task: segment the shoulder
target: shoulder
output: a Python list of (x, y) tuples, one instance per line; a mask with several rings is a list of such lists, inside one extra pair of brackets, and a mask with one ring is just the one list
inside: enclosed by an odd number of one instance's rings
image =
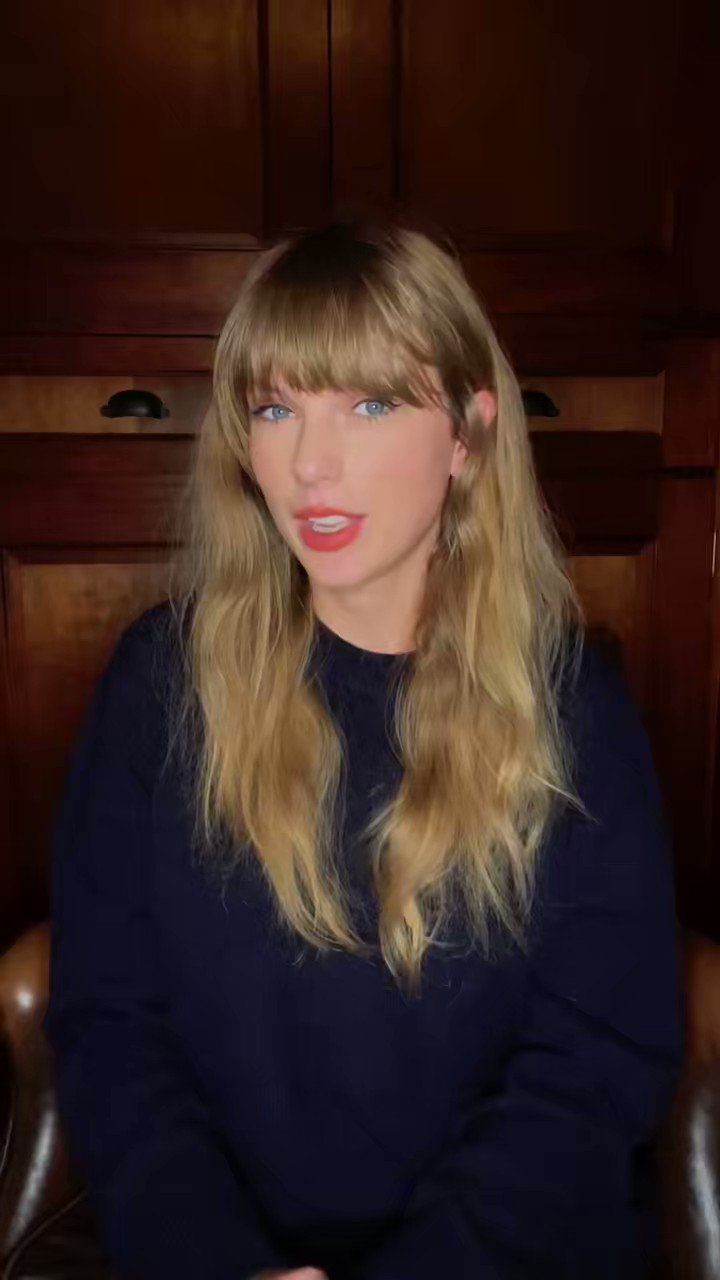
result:
[(577, 783), (593, 790), (602, 785), (603, 779), (617, 776), (628, 768), (654, 781), (654, 762), (645, 716), (631, 689), (619, 650), (600, 638), (586, 634), (583, 638), (579, 661), (572, 673), (565, 669), (560, 687), (559, 713), (571, 743), (578, 773)]
[(544, 851), (538, 887), (534, 964), (536, 977), (549, 989), (574, 1001), (592, 1015), (607, 1016), (610, 993), (617, 993), (616, 1026), (631, 1035), (639, 1017), (635, 1004), (625, 1020), (618, 1011), (640, 953), (646, 955), (670, 983), (674, 952), (674, 902), (671, 831), (644, 719), (634, 698), (621, 662), (602, 642), (586, 639), (575, 687), (565, 692), (564, 709), (575, 755), (574, 789), (588, 813), (566, 810), (556, 837)]
[(579, 896), (608, 906), (613, 897), (618, 904), (646, 891), (646, 880), (653, 880), (666, 862), (670, 843), (669, 822), (645, 717), (633, 694), (619, 653), (600, 639), (585, 636), (576, 676), (564, 684), (559, 708), (569, 748), (570, 784), (583, 809), (568, 805), (564, 808), (557, 832), (543, 861), (556, 891), (570, 902)]
[(585, 636), (576, 677), (563, 686), (560, 708), (571, 750), (573, 787), (590, 814), (588, 818), (573, 809), (566, 814), (566, 832), (569, 842), (596, 853), (598, 841), (604, 841), (602, 865), (606, 868), (632, 834), (634, 825), (642, 831), (644, 848), (655, 838), (667, 839), (667, 818), (645, 714), (633, 693), (619, 651), (599, 638)]
[(131, 619), (119, 634), (116, 649), (121, 652), (126, 661), (136, 661), (141, 663), (146, 660), (150, 652), (157, 653), (165, 650), (176, 641), (179, 633), (176, 613), (173, 603), (166, 599), (146, 609)]
[(170, 686), (175, 683), (182, 667), (188, 620), (170, 600), (164, 600), (139, 613), (126, 625), (117, 638), (108, 666), (162, 702), (166, 701)]
[(95, 689), (89, 713), (106, 753), (112, 743), (115, 756), (121, 750), (132, 757), (135, 768), (147, 778), (153, 775), (167, 745), (170, 712), (182, 684), (183, 670), (181, 620), (170, 601), (166, 600), (146, 609), (129, 621), (119, 633)]
[(576, 892), (601, 897), (613, 892), (615, 873), (622, 881), (653, 861), (654, 846), (667, 842), (666, 816), (645, 719), (634, 697), (619, 652), (602, 640), (585, 632), (576, 650), (574, 662), (567, 658), (558, 687), (558, 712), (565, 742), (568, 786), (579, 805), (562, 802), (558, 807), (559, 815), (540, 857), (541, 882), (549, 880), (556, 891), (562, 880), (562, 894), (572, 900)]

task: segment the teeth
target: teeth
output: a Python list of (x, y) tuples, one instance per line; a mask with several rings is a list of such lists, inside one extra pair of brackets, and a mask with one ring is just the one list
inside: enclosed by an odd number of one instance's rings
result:
[(318, 518), (308, 520), (311, 526), (315, 531), (326, 532), (336, 531), (351, 523), (348, 518), (333, 516), (329, 517)]

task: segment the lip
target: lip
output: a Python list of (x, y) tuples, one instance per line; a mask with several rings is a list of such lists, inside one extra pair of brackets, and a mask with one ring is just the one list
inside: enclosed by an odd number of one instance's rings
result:
[(353, 513), (342, 509), (323, 506), (308, 506), (293, 512), (295, 518), (305, 519), (336, 515), (352, 519), (361, 519), (361, 513)]
[(350, 518), (346, 526), (333, 533), (319, 533), (313, 529), (309, 519), (300, 520), (300, 538), (309, 549), (321, 552), (337, 551), (353, 542), (360, 532), (364, 522), (364, 517)]

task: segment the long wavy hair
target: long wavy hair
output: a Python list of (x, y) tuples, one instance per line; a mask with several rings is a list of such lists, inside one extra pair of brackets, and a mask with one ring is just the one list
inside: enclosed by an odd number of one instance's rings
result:
[[(172, 741), (193, 764), (194, 838), (209, 864), (228, 872), (249, 854), (263, 871), (282, 928), (315, 949), (367, 950), (352, 921), (352, 902), (338, 854), (345, 782), (342, 734), (309, 675), (317, 630), (308, 575), (278, 531), (255, 478), (249, 455), (251, 389), (282, 379), (296, 390), (365, 388), (370, 395), (417, 404), (439, 403), (427, 369), (436, 370), (454, 430), (469, 450), (461, 473), (448, 485), (437, 543), (429, 561), (422, 607), (395, 700), (393, 731), (403, 776), (394, 795), (373, 813), (364, 833), (378, 912), (377, 940), (384, 961), (399, 986), (412, 995), (420, 991), (423, 957), (460, 906), (473, 942), (489, 955), (494, 934), (526, 944), (540, 848), (561, 808), (568, 804), (588, 814), (572, 785), (574, 750), (559, 710), (561, 679), (576, 681), (584, 642), (584, 617), (560, 540), (537, 482), (520, 388), (479, 297), (470, 286), (452, 247), (406, 225), (346, 222), (288, 236), (255, 259), (217, 341), (211, 410), (202, 422), (180, 511), (170, 597), (184, 658), (184, 676), (174, 710)], [(471, 395), (480, 387), (493, 390), (498, 412), (488, 427), (478, 418)]]

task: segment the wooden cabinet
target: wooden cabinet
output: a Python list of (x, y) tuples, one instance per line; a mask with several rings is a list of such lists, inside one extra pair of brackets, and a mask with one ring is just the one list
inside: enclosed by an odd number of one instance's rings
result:
[(563, 248), (666, 251), (672, 239), (673, 202), (669, 128), (676, 85), (680, 0), (610, 0), (601, 6), (583, 6), (569, 0), (540, 4), (503, 0), (456, 0), (448, 4), (417, 0), (402, 7), (392, 70), (397, 112), (397, 191), (467, 243), (507, 250)]
[[(1, 945), (46, 911), (48, 836), (67, 751), (92, 686), (123, 623), (163, 594), (174, 513), (198, 427), (207, 408), (215, 337), (254, 255), (277, 231), (354, 210), (394, 211), (453, 239), (526, 388), (546, 391), (560, 414), (528, 420), (539, 476), (572, 556), (572, 565), (592, 628), (616, 643), (649, 732), (673, 831), (680, 912), (686, 922), (720, 935), (719, 589), (716, 569), (720, 408), (720, 265), (715, 244), (720, 194), (714, 156), (719, 8), (709, 0), (610, 0), (602, 6), (508, 0), (292, 0), (132, 0), (121, 6), (78, 0), (71, 10), (39, 0), (4, 5), (6, 190), (0, 215), (0, 537), (2, 572), (0, 803), (8, 853), (0, 863)], [(131, 387), (154, 391), (171, 411), (166, 419), (106, 419), (99, 410), (113, 392)]]
[(262, 164), (260, 67), (258, 63), (258, 12), (253, 0), (126, 0), (122, 5), (77, 0), (70, 6), (43, 0), (24, 0), (3, 6), (5, 55), (13, 73), (14, 120), (6, 130), (13, 181), (6, 189), (3, 219), (6, 227), (39, 236), (115, 235), (243, 232), (256, 236), (262, 232), (261, 168)]
[(0, 323), (7, 332), (214, 334), (243, 272), (244, 256), (282, 228), (312, 223), (336, 210), (393, 208), (451, 236), (498, 311), (603, 317), (621, 315), (670, 324), (720, 311), (720, 266), (713, 251), (720, 200), (720, 181), (711, 154), (717, 114), (717, 7), (709, 0), (611, 0), (599, 7), (562, 0), (539, 6), (523, 0), (406, 0), (218, 0), (149, 0), (111, 6), (78, 0), (71, 12), (46, 0), (17, 0), (4, 6), (0, 41), (6, 51), (4, 158), (9, 181), (0, 218), (0, 261), (4, 295)]

